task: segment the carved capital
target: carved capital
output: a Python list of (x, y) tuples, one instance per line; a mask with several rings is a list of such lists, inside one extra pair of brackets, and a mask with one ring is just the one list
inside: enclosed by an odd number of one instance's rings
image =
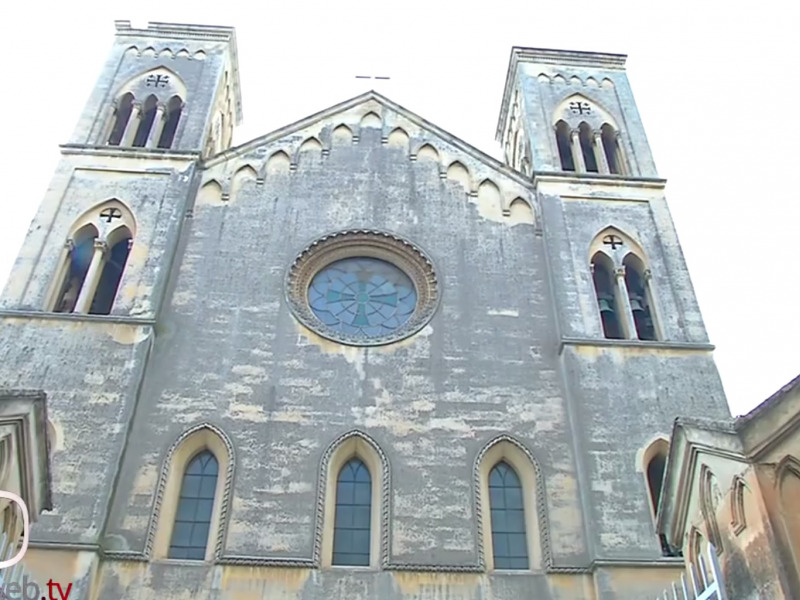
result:
[(642, 274), (642, 276), (645, 282), (649, 282), (652, 278), (652, 271), (649, 269), (645, 269)]
[(66, 239), (64, 247), (68, 252), (72, 252), (74, 250), (75, 246), (74, 240), (70, 239)]
[(96, 253), (98, 250), (104, 256), (108, 249), (107, 243), (104, 240), (96, 239), (95, 238), (93, 246)]
[(624, 265), (622, 266), (616, 267), (614, 273), (616, 278), (624, 278), (626, 270), (625, 266)]

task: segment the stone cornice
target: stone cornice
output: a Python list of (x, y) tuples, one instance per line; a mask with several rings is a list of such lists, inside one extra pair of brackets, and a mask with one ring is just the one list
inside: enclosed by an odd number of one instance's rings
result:
[(589, 184), (607, 184), (634, 187), (662, 189), (666, 186), (667, 180), (660, 178), (638, 177), (619, 175), (591, 173), (561, 172), (556, 171), (552, 172), (534, 172), (533, 179), (535, 185), (539, 182), (559, 182)]
[(623, 54), (568, 50), (535, 48), (514, 46), (511, 51), (512, 58), (516, 63), (523, 62), (541, 64), (553, 64), (608, 69), (624, 69), (627, 55)]
[(146, 29), (134, 28), (129, 20), (115, 20), (116, 36), (121, 37), (134, 36), (138, 37), (155, 38), (211, 40), (227, 42), (235, 40), (235, 28), (227, 26), (217, 26), (153, 22), (149, 22)]
[(71, 155), (107, 156), (111, 157), (134, 158), (152, 160), (169, 160), (198, 161), (201, 155), (201, 151), (179, 151), (163, 149), (155, 149), (124, 147), (116, 146), (68, 143), (59, 146), (63, 155)]
[(60, 551), (69, 550), (99, 553), (102, 551), (100, 545), (93, 543), (87, 543), (65, 542), (37, 540), (31, 539), (29, 542), (29, 548), (38, 549)]
[(710, 352), (716, 349), (714, 345), (707, 343), (679, 342), (680, 341), (654, 341), (607, 339), (605, 338), (577, 338), (563, 337), (559, 343), (558, 354), (561, 355), (567, 346), (621, 347), (626, 348), (653, 349), (660, 349), (686, 351)]
[(78, 313), (58, 313), (42, 311), (6, 309), (0, 310), (0, 318), (24, 318), (46, 320), (81, 321), (88, 322), (97, 322), (111, 324), (125, 324), (135, 326), (154, 326), (156, 322), (155, 319), (147, 318), (133, 317), (121, 315), (98, 315)]

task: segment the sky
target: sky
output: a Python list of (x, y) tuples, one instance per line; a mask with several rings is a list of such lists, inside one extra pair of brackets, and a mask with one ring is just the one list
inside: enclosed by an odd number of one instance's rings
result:
[[(243, 101), (243, 122), (233, 136), (238, 145), (372, 88), (487, 153), (502, 158), (494, 137), (510, 50), (513, 45), (628, 54), (628, 75), (661, 178), (667, 178), (667, 197), (733, 414), (748, 412), (800, 372), (800, 194), (792, 176), (800, 164), (796, 110), (799, 5), (785, 2), (624, 2), (606, 1), (457, 3), (448, 1), (366, 2), (158, 2), (139, 0), (127, 3), (92, 2), (6, 3), (0, 29), (7, 45), (0, 102), (4, 143), (0, 145), (5, 193), (0, 198), (0, 282), (4, 283), (59, 159), (58, 145), (67, 142), (112, 45), (115, 19), (129, 19), (138, 28), (150, 21), (227, 25), (236, 27)], [(388, 81), (358, 80), (355, 75), (390, 76)]]

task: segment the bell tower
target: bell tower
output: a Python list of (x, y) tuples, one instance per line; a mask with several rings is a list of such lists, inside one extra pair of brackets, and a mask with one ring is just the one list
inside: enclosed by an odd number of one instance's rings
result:
[(559, 337), (558, 352), (562, 370), (590, 551), (593, 559), (638, 560), (648, 555), (653, 559), (673, 560), (672, 553), (655, 534), (654, 519), (660, 492), (659, 466), (666, 457), (666, 445), (675, 415), (690, 413), (697, 417), (728, 418), (729, 413), (722, 385), (664, 193), (666, 182), (658, 176), (625, 70), (625, 55), (514, 47), (512, 51), (497, 131), (508, 164), (533, 180), (539, 202)]
[(610, 174), (637, 177), (658, 177), (625, 71), (625, 55), (513, 47), (496, 136), (503, 147), (506, 163), (525, 173), (564, 172)]
[(80, 315), (110, 315), (154, 319), (163, 298), (171, 261), (191, 198), (191, 180), (200, 159), (230, 147), (234, 125), (241, 121), (241, 105), (234, 29), (227, 27), (150, 23), (146, 29), (136, 29), (127, 21), (116, 21), (116, 36), (107, 60), (68, 143), (61, 146), (62, 158), (13, 270), (0, 304), (3, 308)]
[(138, 148), (192, 152), (202, 151), (206, 155), (217, 152), (230, 146), (233, 127), (241, 122), (241, 106), (234, 30), (227, 27), (150, 23), (146, 29), (136, 29), (127, 21), (117, 21), (115, 41), (108, 60), (71, 139), (71, 143), (124, 148)]

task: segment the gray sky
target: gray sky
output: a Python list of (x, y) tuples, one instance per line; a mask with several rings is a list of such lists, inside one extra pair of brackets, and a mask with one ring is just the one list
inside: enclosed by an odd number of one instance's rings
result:
[[(800, 10), (794, 2), (627, 2), (571, 0), (567, 2), (497, 1), (473, 5), (447, 1), (367, 2), (157, 2), (139, 0), (125, 3), (94, 2), (18, 3), (0, 22), (7, 48), (0, 105), (4, 116), (2, 158), (5, 191), (0, 219), (0, 281), (4, 282), (59, 159), (58, 144), (67, 141), (111, 46), (114, 19), (130, 19), (136, 27), (155, 20), (236, 26), (245, 118), (233, 141), (241, 143), (372, 88), (493, 156), (501, 157), (494, 135), (511, 45), (628, 53), (628, 73), (661, 177), (668, 178), (667, 197), (697, 293), (733, 414), (746, 412), (800, 372), (800, 242), (800, 196), (790, 177), (800, 164), (795, 100), (798, 51), (796, 25)], [(356, 75), (391, 75), (389, 82), (355, 80)]]

